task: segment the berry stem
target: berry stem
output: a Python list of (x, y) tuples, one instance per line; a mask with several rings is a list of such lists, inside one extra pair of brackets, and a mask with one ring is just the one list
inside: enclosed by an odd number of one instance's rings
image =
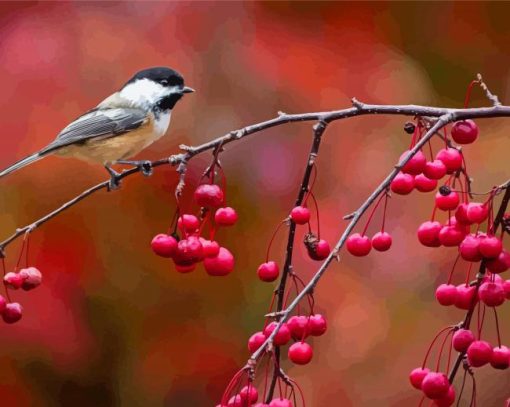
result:
[(472, 80), (468, 86), (466, 92), (464, 104), (464, 108), (467, 108), (469, 104), (472, 91), (474, 85), (479, 83), (479, 81), (477, 80)]
[(500, 333), (499, 322), (496, 307), (492, 307), (492, 308), (494, 312), (495, 321), (497, 336), (498, 343), (498, 347), (501, 347), (501, 337)]
[(453, 265), (448, 278), (447, 283), (447, 284), (451, 284), (451, 282), (455, 268), (460, 258), (460, 254), (458, 254)]
[(376, 203), (372, 209), (372, 210), (366, 223), (362, 232), (362, 236), (365, 236), (366, 232), (371, 221), (375, 213), (375, 212), (379, 205), (383, 197), (387, 194), (383, 191), (377, 200)]
[(317, 235), (320, 240), (320, 224), (319, 209), (317, 201), (313, 193), (313, 192), (309, 191), (309, 196), (311, 196), (315, 207), (317, 220)]
[(386, 192), (385, 191), (385, 196), (383, 212), (382, 223), (381, 232), (384, 233), (385, 227), (386, 216), (387, 210), (388, 197), (388, 193)]
[(285, 222), (283, 221), (279, 223), (272, 236), (268, 245), (268, 247), (266, 253), (266, 264), (269, 260), (269, 256), (271, 247), (276, 236), (281, 227)]
[(437, 340), (445, 331), (452, 330), (453, 327), (451, 326), (447, 326), (449, 327), (444, 328), (438, 332), (434, 338), (429, 346), (429, 347), (423, 361), (422, 368), (425, 368), (428, 357), (431, 351), (433, 346)]

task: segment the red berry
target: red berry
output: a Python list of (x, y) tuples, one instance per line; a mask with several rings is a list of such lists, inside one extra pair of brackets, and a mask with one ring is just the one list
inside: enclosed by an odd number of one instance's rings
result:
[(440, 245), (439, 236), (442, 226), (439, 222), (435, 221), (426, 221), (419, 226), (417, 233), (418, 239), (423, 246), (432, 247), (439, 247)]
[(504, 345), (500, 347), (494, 347), (491, 357), (490, 363), (492, 367), (503, 370), (508, 368), (510, 365), (510, 349)]
[(278, 278), (279, 274), (279, 268), (276, 262), (273, 261), (269, 261), (260, 265), (257, 270), (257, 274), (260, 280), (266, 282), (270, 282), (274, 281)]
[(497, 258), (488, 260), (486, 264), (488, 270), (496, 274), (504, 272), (510, 268), (510, 253), (503, 249)]
[(346, 245), (347, 249), (352, 255), (360, 257), (368, 255), (372, 247), (370, 239), (366, 236), (363, 236), (358, 233), (355, 233), (347, 238)]
[(251, 383), (246, 386), (245, 385), (238, 394), (242, 397), (241, 398), (245, 404), (250, 405), (253, 403), (257, 402), (258, 398), (258, 391)]
[(491, 282), (485, 282), (480, 285), (478, 292), (478, 295), (481, 301), (488, 306), (492, 307), (501, 305), (505, 300), (506, 295), (502, 285), (497, 283)]
[(204, 266), (207, 273), (212, 276), (224, 276), (229, 274), (233, 271), (235, 263), (234, 257), (229, 250), (223, 247), (220, 247), (218, 255), (215, 257), (206, 257), (204, 260)]
[(220, 249), (220, 245), (215, 241), (208, 240), (201, 237), (199, 237), (199, 239), (201, 243), (202, 244), (204, 257), (216, 257), (218, 254)]
[(313, 250), (308, 250), (308, 253), (311, 258), (318, 261), (323, 260), (329, 256), (331, 250), (329, 244), (326, 240), (322, 239), (321, 239), (316, 242), (316, 243), (313, 248)]
[(22, 289), (28, 291), (37, 287), (41, 284), (42, 280), (42, 274), (37, 268), (33, 267), (27, 267), (29, 268), (21, 269), (19, 273), (23, 277)]
[(159, 256), (163, 257), (168, 258), (172, 257), (175, 253), (177, 248), (178, 242), (174, 237), (164, 234), (157, 234), (153, 239), (151, 243), (151, 247), (154, 253)]
[[(291, 334), (289, 329), (286, 323), (283, 323), (273, 339), (273, 343), (277, 346), (281, 346), (287, 344), (291, 338)], [(266, 338), (269, 337), (276, 327), (278, 323), (276, 322), (272, 322), (265, 327), (263, 332)]]
[(465, 235), (463, 230), (455, 226), (443, 226), (439, 233), (438, 237), (440, 242), (443, 246), (450, 247), (458, 246), (464, 239)]
[(413, 176), (409, 174), (402, 173), (398, 173), (392, 181), (391, 180), (390, 188), (395, 194), (406, 195), (413, 191), (415, 181)]
[(376, 250), (381, 252), (389, 250), (391, 246), (392, 242), (392, 238), (390, 234), (386, 232), (377, 232), (372, 238), (371, 243), (372, 247)]
[(454, 305), (457, 299), (457, 289), (455, 285), (449, 284), (441, 284), (436, 290), (435, 294), (436, 298), (441, 305), (445, 306), (449, 306)]
[(459, 204), (460, 200), (459, 196), (456, 191), (452, 191), (447, 195), (443, 195), (438, 191), (435, 196), (435, 203), (438, 208), (445, 211), (450, 210), (454, 210)]
[(471, 330), (465, 329), (458, 329), (453, 335), (452, 340), (452, 344), (455, 350), (459, 352), (466, 352), (471, 343), (475, 341), (475, 337)]
[(457, 208), (455, 212), (455, 218), (460, 224), (467, 225), (471, 225), (472, 223), (467, 217), (467, 212), (469, 205), (468, 203), (461, 203)]
[(485, 341), (479, 340), (471, 343), (467, 350), (467, 356), (469, 364), (474, 367), (480, 367), (490, 362), (492, 356), (493, 350), (490, 344)]
[(459, 251), (462, 258), (468, 261), (475, 262), (481, 261), (482, 257), (479, 251), (479, 245), (480, 239), (476, 236), (472, 234), (468, 234), (464, 239), (459, 246)]
[(431, 161), (427, 162), (423, 171), (423, 173), (426, 177), (430, 179), (437, 180), (441, 179), (446, 173), (447, 169), (445, 165), (442, 161), (436, 159), (436, 160)]
[(311, 328), (310, 323), (308, 318), (304, 316), (294, 316), (288, 319), (287, 325), (290, 331), (293, 338), (297, 340), (301, 340), (308, 336), (309, 332)]
[[(464, 235), (467, 235), (469, 233), (470, 229), (469, 225), (459, 222), (455, 216), (451, 216), (447, 222), (446, 225), (449, 226), (454, 226), (458, 228), (462, 231)], [(461, 206), (463, 205), (461, 203), (457, 209)]]
[(224, 199), (224, 194), (220, 187), (214, 184), (203, 184), (198, 186), (194, 193), (194, 197), (195, 201), (199, 206), (204, 207), (219, 207), (223, 205)]
[(430, 371), (431, 370), (427, 368), (423, 368), (419, 367), (412, 370), (409, 376), (409, 379), (413, 387), (417, 389), (421, 389), (422, 382), (425, 377)]
[(420, 175), (415, 176), (414, 183), (415, 183), (415, 187), (418, 191), (423, 192), (430, 192), (434, 190), (437, 186), (437, 180), (433, 179), (431, 179), (422, 174), (418, 174)]
[(288, 356), (291, 361), (296, 364), (303, 365), (308, 364), (311, 360), (313, 356), (313, 349), (308, 343), (304, 342), (296, 342), (290, 346), (288, 352)]
[(488, 218), (489, 209), (487, 204), (477, 203), (472, 202), (468, 204), (466, 214), (467, 219), (471, 223), (476, 223), (478, 224), (483, 222)]
[(236, 212), (233, 208), (229, 207), (223, 207), (225, 208), (220, 208), (216, 210), (215, 217), (215, 223), (221, 226), (230, 226), (235, 224), (238, 218), (238, 216)]
[(238, 393), (230, 398), (228, 402), (227, 407), (242, 407), (247, 404), (245, 403), (244, 403), (240, 395)]
[(196, 263), (188, 264), (190, 265), (182, 264), (178, 264), (174, 262), (174, 266), (177, 272), (185, 274), (186, 273), (188, 273), (194, 271), (196, 267)]
[(483, 257), (488, 258), (497, 258), (501, 252), (503, 248), (502, 242), (498, 237), (494, 236), (487, 236), (484, 238), (480, 239), (479, 244), (479, 251)]
[(249, 338), (248, 343), (248, 348), (251, 353), (253, 353), (260, 348), (265, 341), (267, 337), (263, 334), (264, 333), (260, 331), (255, 333)]
[(177, 225), (179, 229), (180, 230), (185, 233), (192, 233), (196, 232), (200, 225), (200, 221), (199, 220), (195, 215), (189, 214), (183, 214), (178, 218), (178, 222)]
[[(421, 151), (417, 151), (409, 160), (403, 167), (401, 171), (408, 174), (415, 175), (420, 174), (424, 170), (426, 163), (426, 157)], [(406, 150), (400, 157), (399, 161), (402, 161), (404, 157), (409, 154), (410, 150)]]
[(421, 388), (425, 395), (427, 397), (431, 399), (438, 399), (444, 397), (448, 392), (450, 385), (448, 379), (444, 373), (436, 372), (429, 372), (424, 378), (421, 385)]
[(291, 217), (292, 221), (299, 225), (302, 225), (308, 223), (310, 219), (310, 210), (306, 207), (301, 206), (297, 206), (292, 209), (292, 210), (290, 214), (290, 219)]
[(478, 135), (478, 128), (474, 121), (469, 119), (460, 121), (454, 123), (451, 130), (451, 135), (454, 141), (459, 144), (468, 144), (472, 143), (477, 139)]
[(279, 397), (281, 398), (275, 399), (274, 399), (270, 402), (269, 407), (293, 407), (293, 403), (288, 399), (284, 398)]
[(3, 280), (6, 287), (13, 289), (19, 289), (22, 285), (24, 281), (24, 276), (19, 273), (9, 272), (4, 275), (4, 276)]
[(505, 292), (506, 298), (506, 299), (510, 299), (510, 280), (507, 280), (503, 282), (503, 288)]
[(434, 399), (434, 405), (438, 407), (448, 407), (452, 406), (455, 401), (455, 397), (456, 397), (454, 388), (451, 384), (446, 395), (438, 399)]
[(19, 321), (22, 317), (22, 308), (20, 304), (15, 302), (11, 302), (13, 303), (7, 303), (4, 310), (2, 314), (3, 321), (10, 324)]
[(448, 173), (452, 173), (462, 168), (462, 156), (460, 152), (456, 149), (452, 148), (445, 148), (447, 149), (442, 149), (436, 154), (436, 159), (442, 161), (446, 168)]
[(194, 236), (189, 236), (188, 238), (180, 240), (178, 243), (176, 252), (174, 254), (174, 260), (176, 264), (183, 265), (189, 265), (201, 261), (204, 257), (203, 247), (198, 237)]
[(314, 336), (320, 336), (324, 334), (326, 332), (327, 328), (327, 322), (325, 318), (320, 314), (315, 314), (310, 316), (309, 321), (309, 330), (311, 335)]
[(5, 298), (1, 295), (0, 296), (0, 314), (2, 314), (6, 307), (7, 302)]
[(468, 286), (465, 284), (461, 284), (457, 286), (457, 295), (454, 306), (458, 308), (465, 310), (469, 310), (478, 300), (475, 294), (476, 290), (474, 286)]

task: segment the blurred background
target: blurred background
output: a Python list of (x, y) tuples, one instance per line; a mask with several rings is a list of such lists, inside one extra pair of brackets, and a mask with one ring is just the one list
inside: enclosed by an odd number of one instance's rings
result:
[[(180, 143), (198, 144), (237, 128), (274, 117), (279, 109), (289, 113), (348, 108), (351, 96), (370, 103), (409, 103), (461, 107), (467, 85), (479, 71), (494, 93), (508, 103), (510, 94), (509, 3), (337, 3), (86, 2), (66, 3), (4, 2), (0, 3), (0, 167), (4, 167), (46, 145), (70, 121), (120, 87), (136, 70), (160, 64), (176, 68), (197, 91), (177, 105), (168, 136), (151, 146), (140, 158), (153, 160), (174, 153)], [(255, 274), (276, 224), (286, 216), (296, 196), (311, 139), (311, 123), (284, 125), (228, 146), (222, 158), (228, 181), (229, 204), (241, 215), (237, 226), (220, 232), (217, 238), (236, 255), (236, 270), (226, 278), (211, 279), (201, 268), (190, 274), (178, 274), (169, 262), (152, 254), (149, 243), (153, 235), (167, 230), (175, 205), (173, 193), (177, 180), (174, 168), (159, 168), (152, 178), (130, 177), (116, 193), (100, 192), (38, 229), (31, 238), (30, 261), (42, 271), (45, 283), (34, 292), (14, 292), (13, 299), (24, 305), (24, 318), (15, 325), (0, 324), (0, 404), (7, 406), (214, 406), (233, 373), (247, 361), (246, 339), (261, 327), (274, 285), (260, 282)], [(433, 194), (415, 194), (395, 197), (389, 202), (387, 226), (395, 241), (391, 251), (358, 259), (346, 255), (328, 271), (316, 291), (317, 310), (328, 317), (330, 332), (313, 342), (315, 359), (305, 367), (283, 366), (303, 388), (309, 406), (388, 406), (417, 405), (421, 396), (408, 385), (408, 372), (418, 365), (437, 330), (462, 320), (463, 311), (438, 306), (434, 298), (435, 287), (446, 280), (456, 249), (431, 250), (418, 245), (415, 228), (431, 214)], [(319, 158), (315, 193), (320, 203), (323, 236), (334, 244), (346, 225), (341, 216), (353, 211), (386, 174), (409, 143), (402, 117), (368, 116), (337, 122), (327, 130)], [(48, 158), (0, 181), (0, 240), (92, 185), (106, 178), (103, 169), (72, 160)], [(464, 149), (476, 190), (484, 191), (508, 178), (509, 119), (479, 120), (480, 141)], [(510, 375), (485, 367), (477, 372), (480, 406), (500, 406), (509, 395)], [(298, 244), (295, 268), (306, 281), (318, 267)], [(189, 169), (189, 185), (194, 185), (211, 156), (194, 158)], [(503, 307), (501, 316), (503, 343), (510, 344), (509, 311)], [(283, 260), (284, 232), (273, 246), (272, 258)], [(14, 266), (20, 245), (11, 245), (6, 255), (9, 270)], [(474, 88), (472, 106), (488, 104), (478, 88)], [(494, 320), (487, 318), (487, 339), (494, 342)], [(381, 218), (379, 214), (368, 232), (376, 233)], [(461, 263), (457, 283), (468, 266)]]

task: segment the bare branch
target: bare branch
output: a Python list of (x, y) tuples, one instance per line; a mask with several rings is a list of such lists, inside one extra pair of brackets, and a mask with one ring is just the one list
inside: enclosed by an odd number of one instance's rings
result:
[(501, 104), (497, 95), (492, 94), (485, 83), (484, 84), (482, 76), (479, 72), (477, 75), (477, 80), (479, 84), (479, 85), (485, 93), (487, 98), (492, 102), (493, 106), (500, 106)]

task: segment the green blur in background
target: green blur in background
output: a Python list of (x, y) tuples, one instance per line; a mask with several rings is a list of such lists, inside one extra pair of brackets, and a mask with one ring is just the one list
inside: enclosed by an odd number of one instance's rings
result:
[[(510, 98), (509, 3), (423, 3), (272, 2), (268, 3), (144, 2), (50, 3), (23, 2), (0, 3), (0, 164), (2, 168), (48, 144), (65, 125), (117, 89), (138, 69), (163, 64), (179, 70), (197, 92), (177, 105), (168, 135), (147, 149), (140, 158), (153, 160), (175, 153), (179, 144), (197, 144), (249, 124), (275, 117), (278, 110), (292, 113), (347, 108), (353, 95), (363, 102), (397, 104), (409, 103), (462, 107), (466, 87), (478, 71), (504, 103)], [(38, 229), (31, 238), (30, 261), (44, 273), (44, 285), (31, 293), (17, 292), (12, 296), (24, 306), (24, 317), (17, 325), (0, 325), (0, 406), (39, 406), (183, 406), (215, 406), (231, 376), (247, 361), (247, 337), (261, 328), (274, 285), (260, 282), (255, 274), (274, 228), (288, 213), (297, 192), (312, 134), (310, 123), (280, 126), (228, 146), (221, 160), (228, 179), (228, 203), (237, 209), (241, 220), (233, 227), (219, 232), (218, 239), (236, 255), (236, 271), (226, 278), (209, 278), (201, 268), (187, 275), (177, 274), (169, 262), (153, 255), (148, 244), (154, 235), (167, 230), (175, 208), (173, 192), (178, 180), (174, 168), (159, 168), (151, 178), (130, 177), (116, 193), (100, 192)], [(347, 255), (330, 269), (316, 290), (316, 311), (328, 317), (329, 333), (313, 341), (315, 359), (305, 367), (283, 366), (302, 387), (309, 406), (417, 406), (420, 395), (409, 386), (407, 373), (419, 364), (436, 331), (463, 318), (463, 311), (441, 308), (434, 300), (435, 287), (446, 280), (456, 254), (455, 249), (434, 250), (419, 246), (414, 232), (419, 224), (431, 216), (433, 195), (414, 195), (391, 198), (386, 229), (393, 234), (394, 244), (391, 251), (357, 260)], [(328, 128), (318, 161), (318, 175), (315, 192), (320, 204), (323, 238), (335, 243), (345, 226), (342, 216), (353, 211), (382, 179), (410, 142), (402, 129), (405, 118), (372, 116), (337, 122)], [(73, 160), (48, 158), (0, 181), (0, 239), (43, 215), (105, 177), (104, 169)], [(479, 120), (480, 141), (464, 149), (476, 190), (484, 191), (508, 179), (509, 120)], [(509, 374), (486, 368), (476, 371), (480, 406), (501, 406), (509, 396)], [(307, 281), (318, 267), (298, 244), (294, 269)], [(196, 185), (211, 156), (194, 158), (189, 169), (188, 186)], [(503, 343), (510, 344), (508, 305), (501, 312)], [(272, 248), (273, 257), (281, 263), (285, 238), (283, 233)], [(12, 245), (7, 252), (7, 266), (13, 268), (20, 246)], [(487, 104), (479, 88), (474, 90), (471, 106)], [(495, 341), (493, 319), (486, 320), (487, 340)], [(468, 266), (460, 264), (458, 282)], [(380, 220), (377, 216), (370, 233), (376, 232)]]

